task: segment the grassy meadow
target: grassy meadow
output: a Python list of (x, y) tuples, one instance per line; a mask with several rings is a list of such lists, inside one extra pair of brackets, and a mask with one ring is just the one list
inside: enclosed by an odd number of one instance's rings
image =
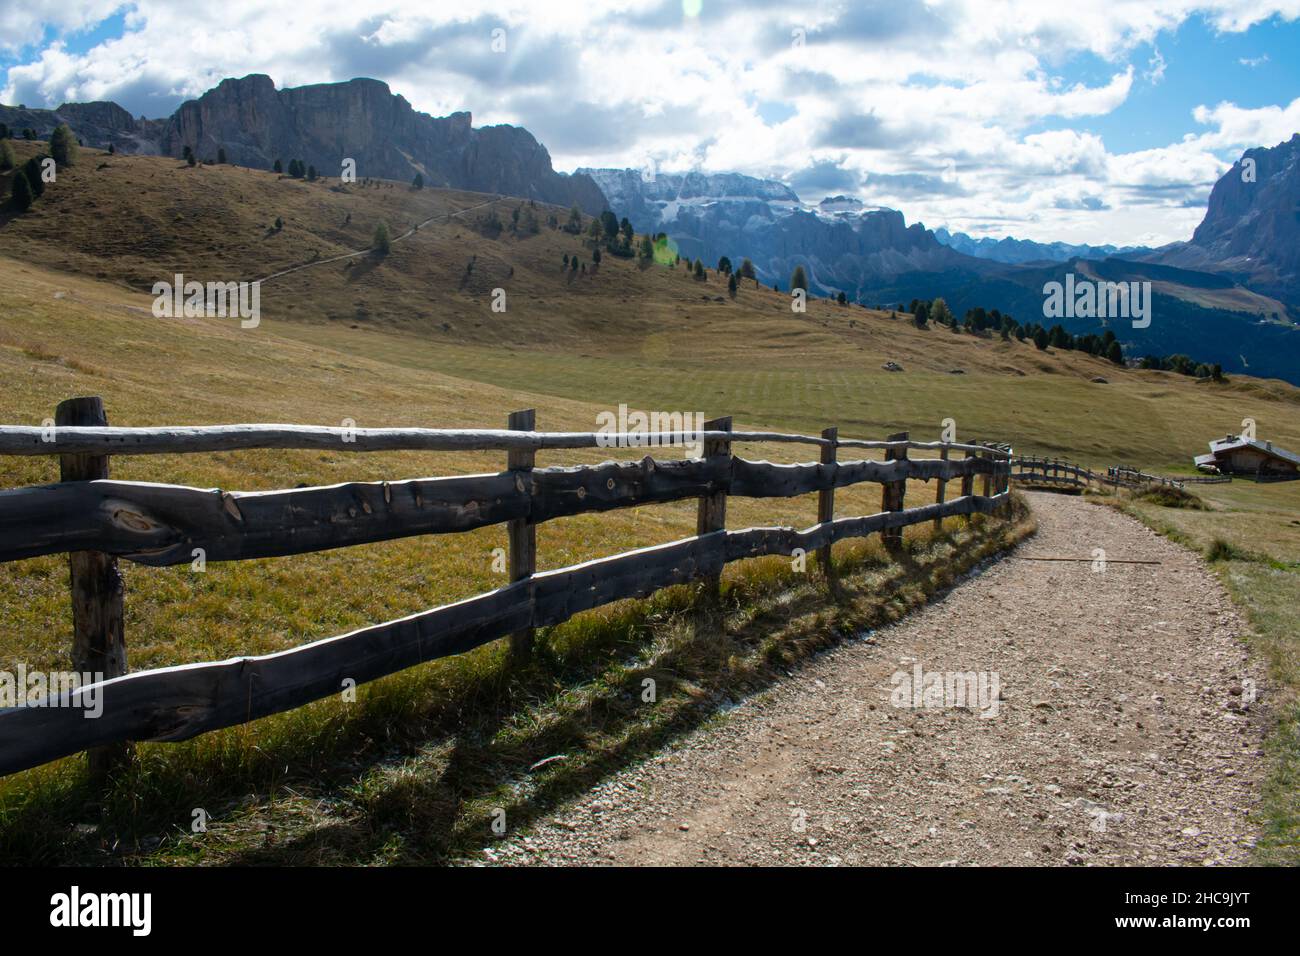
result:
[[(521, 201), (389, 184), (368, 188), (287, 180), (273, 173), (85, 151), (25, 216), (0, 219), (0, 423), (38, 425), (68, 396), (102, 395), (112, 425), (283, 422), (361, 426), (503, 427), (508, 411), (536, 407), (541, 429), (594, 430), (600, 411), (629, 407), (734, 416), (736, 426), (814, 432), (834, 423), (844, 437), (938, 437), (944, 419), (955, 419), (958, 439), (994, 439), (1097, 467), (1122, 462), (1182, 474), (1209, 440), (1254, 417), (1261, 436), (1300, 449), (1300, 389), (1243, 378), (1220, 384), (1120, 368), (1097, 358), (912, 325), (891, 313), (818, 301), (794, 315), (787, 295), (744, 282), (734, 301), (715, 272), (699, 283), (684, 270), (606, 256), (597, 268), (583, 239), (547, 228), (545, 206), (537, 235), (486, 234), (475, 222), (490, 207), (507, 223)], [(332, 700), (179, 745), (144, 745), (130, 775), (99, 799), (75, 758), (0, 780), (0, 860), (163, 862), (430, 862), (454, 858), (487, 840), (484, 818), (498, 804), (526, 817), (711, 714), (730, 697), (775, 679), (801, 655), (903, 612), (952, 579), (953, 573), (1032, 530), (1022, 514), (1009, 523), (949, 520), (944, 536), (909, 528), (909, 560), (886, 563), (874, 541), (836, 547), (851, 577), (846, 601), (828, 604), (814, 580), (776, 559), (729, 567), (725, 628), (693, 627), (688, 588), (590, 613), (547, 634), (535, 665), (515, 673), (495, 645), (363, 687), (356, 706)], [(491, 558), (507, 541), (503, 526), (455, 536), (421, 537), (289, 558), (153, 570), (125, 562), (127, 650), (133, 670), (278, 650), (485, 591), (504, 583)], [(1237, 550), (1217, 565), (1248, 609), (1283, 686), (1294, 687), (1300, 483), (1197, 488), (1209, 510), (1194, 511), (1130, 502), (1136, 514), (1204, 549), (1220, 538)], [(260, 451), (113, 459), (112, 477), (241, 490), (500, 470), (505, 454), (354, 453)], [(0, 668), (66, 669), (70, 636), (66, 561), (60, 555), (0, 566)], [(398, 233), (431, 219), (384, 258), (322, 264), (265, 283), (260, 326), (242, 330), (237, 319), (155, 319), (149, 287), (179, 271), (199, 280), (251, 279), (367, 246), (380, 219)], [(538, 528), (538, 567), (548, 569), (694, 533), (694, 502), (561, 519)], [(796, 499), (728, 502), (728, 526), (814, 523), (815, 495)], [(58, 480), (54, 459), (0, 458), (0, 488)], [(837, 491), (838, 514), (877, 512), (879, 487)], [(778, 461), (815, 460), (814, 448), (738, 446), (739, 454)], [(670, 687), (652, 714), (636, 706), (635, 687), (649, 673)], [(604, 451), (542, 453), (538, 465), (604, 460)], [(209, 834), (190, 833), (191, 810), (202, 805), (215, 819)], [(933, 501), (934, 485), (910, 483), (908, 504)], [(563, 751), (569, 758), (530, 775), (531, 763)], [(506, 290), (506, 312), (490, 308), (495, 288)], [(567, 254), (589, 267), (575, 274), (561, 267)]]

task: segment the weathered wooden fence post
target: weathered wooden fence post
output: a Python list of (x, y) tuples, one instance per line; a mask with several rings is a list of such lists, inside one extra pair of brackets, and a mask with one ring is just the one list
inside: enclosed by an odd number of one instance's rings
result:
[[(513, 519), (508, 522), (509, 558), (510, 579), (512, 583), (531, 577), (536, 572), (536, 525), (527, 519)], [(534, 628), (528, 628), (510, 635), (510, 654), (517, 661), (526, 661), (531, 657), (534, 640)], [(512, 471), (529, 472), (534, 468), (536, 454), (533, 449), (508, 451), (507, 468)], [(535, 429), (536, 409), (528, 409), (510, 413), (508, 417), (508, 429), (516, 431), (531, 431)], [(520, 477), (516, 480), (521, 483), (525, 480)]]
[[(697, 536), (725, 529), (727, 492), (725, 488), (699, 498), (697, 517)], [(720, 599), (720, 573), (707, 575), (704, 580), (702, 597), (707, 605), (715, 605)], [(729, 439), (708, 440), (703, 443), (702, 454), (705, 459), (720, 455), (731, 456), (731, 443)], [(704, 422), (704, 431), (732, 431), (732, 416), (725, 416)]]
[(992, 492), (992, 486), (993, 477), (992, 470), (995, 465), (995, 461), (992, 450), (981, 453), (980, 457), (986, 462), (989, 468), (983, 475), (982, 481), (983, 497), (990, 497)]
[[(822, 430), (821, 437), (832, 443), (821, 447), (820, 464), (832, 466), (828, 469), (832, 477), (832, 483), (830, 487), (820, 490), (818, 498), (818, 524), (832, 521), (834, 517), (834, 489), (833, 478), (837, 457), (838, 427), (830, 427)], [(834, 590), (837, 584), (832, 563), (832, 544), (827, 544), (818, 550), (818, 561), (829, 587)]]
[[(72, 666), (75, 672), (93, 674), (105, 680), (127, 674), (127, 659), (124, 635), (124, 585), (115, 557), (96, 551), (69, 552), (70, 582), (73, 625)], [(60, 402), (55, 411), (55, 426), (104, 426), (108, 423), (102, 399), (98, 397), (80, 397)], [(109, 455), (60, 455), (60, 481), (88, 481), (109, 478)], [(101, 780), (130, 760), (132, 749), (128, 742), (121, 742), (93, 748), (86, 753), (91, 777)]]
[[(882, 494), (882, 511), (900, 511), (904, 509), (906, 486), (906, 478), (899, 481), (884, 483)], [(903, 530), (900, 526), (896, 528), (887, 528), (882, 531), (882, 542), (890, 553), (898, 550), (902, 545)], [(886, 449), (885, 461), (908, 460), (908, 450), (905, 445), (902, 449)], [(889, 436), (886, 440), (891, 442), (908, 441), (909, 432), (901, 432)]]
[[(942, 504), (945, 500), (947, 479), (939, 477), (936, 493), (936, 503)], [(943, 517), (935, 517), (933, 524), (933, 529), (935, 534), (941, 533), (943, 526)], [(949, 458), (949, 449), (945, 447), (940, 450), (940, 459), (946, 462)]]
[[(962, 476), (961, 481), (961, 497), (970, 497), (973, 493), (973, 474), (967, 473)], [(964, 454), (964, 459), (969, 459), (973, 457), (975, 453), (967, 449)]]

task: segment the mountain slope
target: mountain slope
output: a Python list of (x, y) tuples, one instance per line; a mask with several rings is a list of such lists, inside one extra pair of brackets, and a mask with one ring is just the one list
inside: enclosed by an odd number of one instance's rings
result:
[(1152, 255), (1149, 260), (1187, 268), (1229, 273), (1258, 292), (1277, 298), (1292, 307), (1300, 307), (1300, 133), (1274, 147), (1250, 149), (1218, 180), (1212, 190), (1204, 218), (1190, 241)]
[(868, 207), (849, 197), (828, 198), (816, 207), (807, 206), (783, 183), (735, 174), (657, 175), (649, 181), (634, 170), (584, 169), (601, 187), (618, 216), (627, 216), (639, 232), (666, 232), (684, 256), (703, 259), (712, 266), (721, 256), (751, 258), (761, 281), (786, 287), (795, 266), (804, 265), (813, 293), (832, 296), (842, 291), (855, 301), (872, 301), (857, 294), (862, 288), (904, 272), (954, 269), (983, 274), (990, 265), (952, 250), (937, 241), (921, 224), (906, 225), (902, 212)]
[[(640, 230), (667, 232), (683, 254), (715, 264), (720, 256), (751, 258), (762, 281), (787, 286), (795, 266), (804, 266), (813, 294), (834, 296), (843, 291), (852, 302), (890, 306), (943, 296), (959, 316), (970, 308), (998, 309), (1024, 323), (1055, 324), (1044, 312), (1044, 284), (1074, 272), (1076, 277), (1153, 283), (1153, 325), (1145, 329), (1093, 319), (1062, 320), (1071, 333), (1115, 331), (1129, 358), (1184, 353), (1199, 361), (1220, 363), (1226, 371), (1276, 377), (1300, 384), (1300, 336), (1284, 302), (1266, 291), (1271, 286), (1243, 285), (1250, 276), (1234, 271), (1202, 271), (1210, 253), (1200, 253), (1187, 263), (1128, 248), (1108, 257), (1095, 254), (1113, 248), (983, 240), (932, 232), (919, 223), (906, 225), (902, 212), (868, 207), (851, 197), (828, 198), (814, 208), (802, 203), (783, 184), (740, 176), (657, 176), (650, 183), (633, 170), (589, 170), (620, 215), (627, 215)], [(1276, 176), (1277, 161), (1261, 164), (1261, 175)], [(1215, 208), (1232, 205), (1221, 198)], [(1273, 253), (1275, 260), (1291, 253)]]
[(136, 120), (114, 103), (65, 104), (56, 110), (30, 110), (0, 106), (0, 120), (15, 129), (34, 128), (42, 139), (63, 121), (89, 146), (106, 147), (111, 143), (118, 152), (181, 156), (186, 145), (201, 159), (214, 159), (223, 148), (230, 163), (262, 169), (296, 158), (316, 167), (323, 176), (338, 177), (345, 158), (355, 159), (357, 176), (411, 181), (418, 172), (431, 185), (518, 196), (599, 213), (605, 206), (604, 196), (589, 177), (556, 173), (546, 149), (521, 127), (499, 126), (474, 129), (468, 111), (437, 118), (417, 111), (380, 81), (366, 78), (278, 90), (269, 76), (254, 74), (238, 79), (226, 79), (196, 100), (187, 101), (167, 120)]

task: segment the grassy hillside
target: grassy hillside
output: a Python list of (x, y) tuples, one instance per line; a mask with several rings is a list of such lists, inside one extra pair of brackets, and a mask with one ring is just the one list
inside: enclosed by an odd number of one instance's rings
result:
[[(387, 184), (371, 187), (301, 182), (236, 167), (192, 167), (161, 157), (120, 157), (87, 150), (30, 211), (0, 226), (0, 369), (0, 419), (37, 424), (66, 396), (100, 393), (117, 425), (270, 421), (359, 425), (500, 426), (511, 409), (537, 406), (542, 428), (594, 429), (598, 412), (619, 406), (735, 415), (737, 425), (815, 431), (834, 423), (842, 434), (875, 437), (906, 428), (919, 438), (937, 438), (944, 418), (956, 419), (958, 438), (1000, 438), (1027, 452), (1061, 455), (1099, 467), (1119, 461), (1184, 473), (1208, 440), (1255, 418), (1260, 435), (1300, 449), (1300, 389), (1236, 376), (1227, 384), (1199, 382), (1170, 373), (1127, 370), (1095, 358), (932, 328), (920, 330), (889, 314), (813, 300), (805, 315), (792, 314), (788, 297), (746, 282), (734, 301), (715, 272), (702, 283), (675, 269), (607, 256), (593, 275), (562, 270), (565, 254), (593, 265), (583, 240), (545, 227), (546, 207), (537, 236), (487, 238), (472, 221), (494, 207), (506, 222), (520, 201)], [(270, 648), (481, 590), (493, 584), (484, 557), (504, 534), (489, 530), (438, 544), (444, 560), (430, 566), (417, 542), (394, 542), (315, 558), (358, 578), (379, 553), (396, 576), (428, 583), (421, 590), (360, 589), (356, 603), (325, 605), (336, 587), (308, 560), (271, 561), (274, 599), (296, 627), (272, 626), (254, 602), (236, 600), (236, 621), (263, 636), (247, 650)], [(498, 457), (254, 452), (228, 455), (118, 460), (117, 476), (243, 489), (501, 467)], [(261, 326), (242, 330), (235, 319), (155, 319), (147, 288), (174, 273), (219, 280), (262, 275), (365, 247), (380, 218), (395, 229), (467, 209), (465, 217), (430, 221), (379, 262), (370, 257), (308, 268), (265, 283)], [(542, 532), (541, 561), (548, 567), (690, 532), (691, 507), (674, 506), (560, 522)], [(1216, 489), (1224, 524), (1241, 525), (1242, 514), (1286, 537), (1293, 532), (1280, 515), (1300, 511), (1300, 485)], [(211, 646), (172, 639), (137, 636), (136, 665), (199, 659)], [(800, 501), (735, 504), (736, 522), (805, 521), (813, 506)], [(49, 586), (19, 613), (34, 636), (63, 599), (55, 562), (48, 562)], [(6, 485), (53, 479), (56, 463), (34, 459), (0, 461)], [(239, 567), (213, 605), (228, 604), (254, 576), (265, 584), (266, 572)], [(159, 596), (160, 608), (175, 608), (178, 593), (201, 599), (179, 583)], [(491, 310), (492, 289), (506, 289), (507, 311)], [(788, 461), (789, 447), (745, 451)], [(543, 464), (581, 460), (572, 454), (543, 456)], [(912, 497), (930, 501), (934, 489), (917, 486)], [(18, 143), (19, 154), (35, 153), (41, 144)]]
[[(792, 314), (788, 296), (745, 283), (734, 301), (714, 271), (699, 283), (683, 270), (606, 257), (597, 270), (582, 239), (546, 227), (546, 207), (536, 236), (484, 235), (475, 222), (493, 208), (506, 224), (520, 201), (392, 184), (364, 187), (292, 181), (264, 172), (85, 151), (26, 215), (0, 217), (0, 422), (38, 424), (70, 395), (102, 395), (112, 423), (124, 425), (269, 421), (370, 426), (502, 426), (510, 410), (536, 406), (540, 428), (593, 429), (599, 412), (617, 407), (733, 414), (737, 425), (811, 431), (838, 423), (844, 436), (876, 437), (905, 428), (918, 438), (937, 438), (944, 418), (956, 419), (958, 439), (993, 438), (1100, 467), (1120, 461), (1165, 471), (1186, 471), (1207, 440), (1255, 418), (1261, 436), (1300, 449), (1300, 391), (1282, 383), (1240, 378), (1219, 385), (935, 328), (920, 330), (889, 314), (815, 300), (804, 315)], [(504, 528), (451, 537), (410, 539), (309, 556), (210, 566), (205, 574), (126, 566), (128, 651), (133, 669), (280, 649), (496, 587), (491, 549), (505, 545)], [(377, 761), (399, 713), (428, 722), (430, 709), (501, 700), (498, 648), (389, 680), (371, 703), (371, 721), (349, 722), (332, 702), (176, 747), (146, 748), (156, 787), (190, 808), (184, 777), (197, 765), (248, 770), (251, 788), (275, 787), (277, 758), (311, 760), (282, 742), (296, 735), (328, 752), (332, 733), (363, 758), (380, 802), (405, 784)], [(499, 469), (504, 455), (358, 454), (339, 452), (243, 452), (114, 459), (113, 476), (243, 490)], [(65, 668), (69, 626), (65, 561), (52, 557), (0, 566), (0, 602), (9, 625), (0, 637), (0, 667)], [(368, 256), (302, 269), (264, 284), (261, 325), (243, 330), (236, 319), (156, 319), (148, 289), (176, 272), (202, 280), (252, 279), (366, 247), (380, 219), (398, 233), (425, 222), (381, 261)], [(685, 503), (555, 521), (539, 529), (539, 564), (546, 569), (694, 533), (694, 504)], [(1205, 489), (1222, 531), (1249, 527), (1294, 555), (1300, 485), (1237, 485)], [(0, 830), (60, 817), (80, 786), (67, 763), (0, 782)], [(812, 523), (816, 503), (810, 498), (729, 504), (729, 525)], [(631, 654), (632, 636), (658, 632), (627, 608), (615, 607), (575, 624), (561, 644), (612, 626), (621, 635), (604, 653)], [(46, 459), (0, 459), (0, 488), (55, 480), (58, 464)], [(877, 511), (879, 489), (840, 492), (841, 514)], [(527, 687), (530, 704), (568, 691), (552, 674)], [(747, 456), (807, 460), (811, 449), (743, 448)], [(604, 454), (555, 453), (539, 456), (542, 465), (599, 460)], [(932, 501), (934, 488), (913, 482), (908, 503)], [(456, 714), (440, 709), (440, 733), (454, 734)], [(563, 256), (579, 256), (588, 273), (563, 271)], [(506, 312), (490, 308), (497, 287), (506, 290)], [(869, 562), (871, 546), (836, 550)], [(574, 735), (595, 732), (571, 713)], [(40, 147), (19, 142), (20, 159)], [(637, 613), (665, 616), (664, 604)], [(728, 574), (739, 587), (750, 570)]]

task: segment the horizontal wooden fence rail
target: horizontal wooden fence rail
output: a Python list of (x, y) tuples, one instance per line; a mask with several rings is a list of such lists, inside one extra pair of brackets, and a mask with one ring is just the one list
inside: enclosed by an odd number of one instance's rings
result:
[[(532, 468), (528, 450), (594, 447), (596, 434), (498, 430), (387, 429), (357, 450), (418, 448), (455, 451), (494, 449), (511, 452), (511, 468), (495, 474), (357, 483), (245, 493), (100, 478), (0, 491), (0, 562), (64, 552), (95, 555), (114, 572), (117, 557), (154, 567), (188, 562), (200, 548), (207, 562), (290, 555), (417, 535), (456, 533), (503, 522), (516, 531), (563, 516), (696, 498), (717, 513), (695, 537), (534, 574), (531, 555), (512, 553), (511, 584), (485, 594), (278, 653), (124, 674), (63, 694), (55, 707), (37, 703), (0, 710), (0, 774), (11, 773), (84, 750), (100, 755), (127, 741), (175, 741), (273, 714), (339, 693), (349, 679), (358, 684), (505, 637), (527, 644), (534, 628), (556, 625), (581, 612), (698, 579), (715, 580), (727, 563), (746, 558), (828, 550), (834, 542), (962, 515), (991, 513), (1007, 503), (1012, 475), (1010, 448), (956, 443), (841, 439), (829, 428), (821, 438), (763, 432), (706, 431), (703, 458), (609, 462), (587, 466)], [(0, 454), (105, 455), (229, 449), (233, 447), (309, 447), (338, 430), (275, 426), (145, 429), (61, 427), (34, 452), (28, 429), (0, 426)], [(866, 482), (899, 489), (909, 479), (962, 480), (961, 496), (904, 510), (901, 497), (874, 515), (835, 518), (828, 495), (836, 488)], [(805, 530), (782, 527), (724, 528), (726, 497), (791, 497), (819, 491), (818, 522)], [(730, 441), (804, 441), (823, 446), (820, 463), (779, 464), (735, 457)], [(884, 449), (888, 460), (838, 460), (833, 451), (842, 447)], [(941, 458), (910, 458), (910, 448), (940, 450)], [(515, 413), (512, 422), (531, 429), (531, 414)], [(972, 494), (975, 475), (984, 475), (984, 494)], [(84, 711), (93, 700), (101, 713), (91, 720)]]
[[(401, 451), (507, 451), (612, 447), (645, 447), (649, 440), (646, 433), (540, 432), (497, 429), (357, 428), (274, 424), (239, 424), (231, 425), (171, 427), (51, 426), (0, 426), (0, 455), (32, 456), (73, 454), (136, 455), (217, 452), (254, 449), (328, 450), (362, 452)], [(653, 433), (653, 444), (680, 446), (685, 443), (726, 440), (735, 443), (791, 443), (831, 446), (831, 440), (817, 436), (771, 432), (728, 432), (703, 430)], [(988, 451), (990, 447), (957, 443), (840, 439), (836, 446), (873, 449), (913, 448)]]
[(995, 464), (988, 459), (869, 461), (784, 465), (727, 458), (658, 461), (648, 456), (641, 461), (455, 477), (360, 483), (249, 493), (150, 483), (107, 480), (70, 482), (0, 491), (0, 562), (78, 550), (96, 550), (146, 565), (165, 566), (191, 562), (194, 549), (202, 549), (206, 561), (226, 561), (291, 555), (425, 534), (455, 533), (518, 519), (538, 523), (564, 516), (687, 499), (720, 492), (743, 497), (788, 497), (864, 482), (946, 479), (994, 472)]

